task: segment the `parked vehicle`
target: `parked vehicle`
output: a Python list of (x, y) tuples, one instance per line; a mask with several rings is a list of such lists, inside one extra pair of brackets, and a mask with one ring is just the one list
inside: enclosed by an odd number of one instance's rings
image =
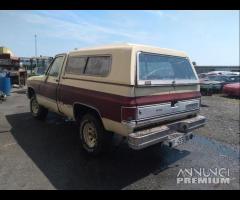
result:
[(235, 75), (218, 75), (216, 76), (208, 76), (208, 79), (211, 81), (217, 81), (221, 83), (221, 86), (220, 91), (222, 91), (224, 85), (227, 84), (232, 83), (239, 82), (240, 78), (239, 80), (239, 76)]
[(200, 79), (200, 90), (203, 95), (207, 95), (211, 96), (213, 93), (218, 92), (220, 91), (222, 87), (222, 83), (219, 81), (210, 80), (208, 77), (204, 79)]
[(223, 93), (227, 95), (232, 96), (240, 97), (240, 83), (238, 82), (239, 83), (226, 84), (223, 88)]
[(46, 69), (46, 67), (44, 66), (42, 67), (36, 67), (34, 70), (35, 75), (41, 75), (45, 73)]
[(200, 73), (199, 75), (198, 73), (198, 78), (201, 79), (203, 79), (207, 77), (207, 73)]
[(226, 76), (227, 80), (226, 82), (229, 83), (236, 83), (240, 82), (240, 76), (236, 75), (232, 76)]
[(79, 133), (82, 146), (89, 154), (97, 155), (104, 150), (111, 139), (113, 133), (119, 134), (127, 138), (128, 144), (132, 149), (141, 149), (159, 143), (165, 143), (172, 147), (182, 144), (193, 137), (192, 131), (205, 125), (206, 121), (205, 117), (199, 115), (201, 94), (200, 93), (199, 81), (194, 68), (184, 52), (141, 45), (125, 44), (120, 45), (112, 45), (95, 48), (82, 49), (67, 53), (57, 55), (49, 67), (45, 75), (32, 77), (29, 78), (27, 84), (28, 86), (27, 93), (30, 100), (30, 108), (32, 115), (36, 118), (41, 119), (45, 118), (49, 110), (65, 116), (76, 121), (79, 126)]
[(225, 71), (212, 71), (207, 73), (208, 76), (215, 75), (235, 75), (239, 76), (240, 74), (239, 72)]

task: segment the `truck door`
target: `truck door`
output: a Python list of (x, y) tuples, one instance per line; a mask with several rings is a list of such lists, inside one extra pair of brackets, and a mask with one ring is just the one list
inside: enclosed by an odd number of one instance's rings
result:
[(57, 89), (58, 87), (61, 70), (65, 59), (65, 55), (64, 54), (60, 54), (55, 57), (53, 61), (50, 65), (46, 74), (46, 78), (44, 82), (41, 84), (40, 89), (40, 93), (42, 94), (41, 101), (45, 101), (43, 103), (44, 106), (45, 104), (47, 108), (55, 112), (58, 112), (57, 97)]

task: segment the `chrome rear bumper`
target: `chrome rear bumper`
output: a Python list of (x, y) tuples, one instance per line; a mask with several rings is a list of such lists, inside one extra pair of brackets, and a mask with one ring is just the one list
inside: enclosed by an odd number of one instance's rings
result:
[(147, 129), (145, 129), (129, 134), (128, 139), (128, 145), (133, 149), (142, 149), (144, 148), (160, 142), (165, 142), (163, 143), (169, 142), (169, 144), (177, 137), (183, 136), (187, 138), (192, 138), (192, 131), (205, 125), (206, 123), (206, 119), (204, 116), (198, 115), (198, 116), (187, 119), (181, 120), (176, 122), (170, 123), (163, 125)]

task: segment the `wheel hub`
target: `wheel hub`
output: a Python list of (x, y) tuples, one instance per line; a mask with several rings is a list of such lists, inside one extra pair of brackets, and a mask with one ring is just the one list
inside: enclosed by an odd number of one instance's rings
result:
[(39, 109), (39, 105), (36, 99), (35, 98), (32, 102), (32, 112), (35, 114), (37, 114)]
[(95, 147), (96, 146), (97, 138), (96, 129), (93, 123), (89, 122), (88, 122), (84, 125), (83, 130), (83, 134), (85, 143), (91, 148)]

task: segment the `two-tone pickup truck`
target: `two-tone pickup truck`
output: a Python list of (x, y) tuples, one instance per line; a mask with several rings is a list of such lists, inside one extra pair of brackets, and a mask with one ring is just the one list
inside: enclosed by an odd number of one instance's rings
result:
[(184, 52), (141, 45), (125, 44), (120, 44), (84, 49), (80, 49), (67, 53), (56, 55), (45, 74), (41, 76), (30, 77), (27, 82), (27, 94), (30, 100), (30, 109), (33, 116), (39, 119), (44, 119), (49, 111), (52, 111), (76, 121), (79, 126), (79, 134), (82, 147), (89, 153), (95, 155), (99, 153), (108, 145), (113, 133), (120, 134), (126, 138), (130, 147), (134, 149), (141, 149), (157, 143), (165, 143), (172, 147), (183, 143), (193, 137), (192, 131), (197, 128), (202, 127), (206, 122), (205, 117), (199, 115), (201, 96), (199, 82), (196, 72), (188, 57)]

